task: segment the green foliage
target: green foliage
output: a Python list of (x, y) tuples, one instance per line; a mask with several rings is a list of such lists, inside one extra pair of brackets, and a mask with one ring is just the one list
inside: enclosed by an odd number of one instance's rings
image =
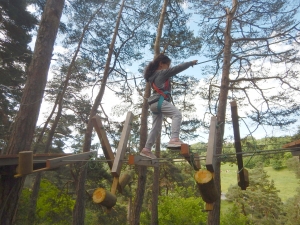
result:
[(28, 44), (30, 43), (32, 35), (30, 33), (36, 24), (37, 22), (36, 18), (27, 11), (28, 2), (25, 0), (21, 0), (17, 1), (0, 1), (0, 34), (1, 32), (0, 41), (0, 98), (0, 149), (5, 147), (7, 141), (10, 136), (10, 126), (16, 113), (18, 110), (18, 105), (20, 101), (24, 84), (26, 79), (26, 70), (31, 60), (31, 55), (32, 51), (28, 48)]
[(159, 224), (164, 225), (169, 225), (198, 224), (206, 224), (206, 220), (207, 214), (201, 210), (205, 209), (204, 208), (204, 203), (201, 198), (190, 197), (188, 198), (184, 198), (176, 196), (159, 196), (159, 204), (158, 208), (159, 216)]
[(223, 213), (221, 215), (221, 219), (220, 224), (223, 225), (234, 225), (232, 224), (239, 225), (250, 225), (252, 224), (248, 218), (240, 212), (240, 208), (235, 204), (232, 205), (232, 206)]
[[(37, 203), (36, 218), (36, 224), (43, 225), (62, 225), (69, 224), (72, 220), (72, 210), (74, 206), (74, 201), (69, 194), (64, 192), (66, 190), (57, 188), (54, 184), (49, 181), (45, 179), (41, 181), (39, 195)], [(24, 220), (26, 220), (28, 205), (31, 192), (28, 189), (24, 189), (22, 193), (18, 213), (17, 224), (24, 224)]]
[(285, 225), (294, 225), (299, 224), (300, 212), (300, 188), (298, 188), (297, 191), (296, 195), (292, 198), (288, 199), (288, 201), (286, 202), (284, 210), (285, 210)]
[(270, 181), (268, 176), (262, 166), (251, 170), (249, 180), (250, 180), (248, 190), (243, 191), (236, 185), (231, 187), (226, 195), (227, 199), (233, 202), (240, 208), (241, 212), (246, 216), (255, 224), (282, 224), (281, 220), (283, 213), (283, 205), (278, 195), (278, 191), (275, 186), (273, 180)]

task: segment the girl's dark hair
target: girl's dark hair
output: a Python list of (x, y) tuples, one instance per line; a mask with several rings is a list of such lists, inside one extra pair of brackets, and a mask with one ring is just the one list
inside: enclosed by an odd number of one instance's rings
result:
[(163, 64), (167, 64), (171, 62), (171, 59), (167, 56), (161, 53), (152, 61), (151, 61), (145, 69), (144, 73), (144, 77), (147, 82), (149, 81), (149, 79), (152, 75), (158, 68), (159, 67), (159, 63), (162, 62)]

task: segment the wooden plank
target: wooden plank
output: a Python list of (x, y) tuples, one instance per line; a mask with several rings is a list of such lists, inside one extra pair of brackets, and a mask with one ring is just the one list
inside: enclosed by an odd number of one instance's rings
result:
[(108, 160), (107, 162), (110, 168), (111, 169), (112, 169), (114, 157), (114, 155), (110, 145), (104, 128), (102, 124), (100, 116), (96, 115), (92, 118), (93, 125), (99, 138), (102, 148), (104, 154), (106, 159)]
[(133, 119), (133, 115), (132, 112), (128, 112), (126, 118), (123, 128), (116, 155), (113, 164), (113, 168), (112, 166), (111, 172), (114, 177), (119, 177), (120, 175), (121, 170), (122, 166), (122, 161), (124, 158), (128, 141), (131, 128), (131, 124)]
[(90, 151), (92, 152), (87, 152), (65, 156), (52, 159), (48, 159), (46, 162), (46, 168), (53, 169), (51, 168), (56, 168), (65, 165), (75, 163), (81, 160), (86, 160), (93, 156), (97, 151)]
[(137, 155), (129, 155), (129, 159), (128, 164), (131, 165), (136, 165), (152, 167), (159, 167), (159, 160), (157, 159), (151, 159), (143, 156)]
[(246, 182), (244, 173), (243, 169), (244, 170), (242, 154), (238, 154), (238, 153), (242, 153), (242, 148), (240, 138), (239, 126), (238, 117), (238, 113), (236, 101), (231, 101), (233, 102), (230, 102), (231, 107), (231, 111), (233, 128), (235, 143), (235, 147), (237, 155), (236, 155), (238, 167), (238, 172), (240, 181), (239, 183), (242, 190), (246, 190)]
[(116, 195), (116, 190), (118, 189), (119, 181), (119, 177), (114, 177), (113, 179), (113, 183), (111, 189), (111, 193), (115, 195)]
[[(46, 163), (46, 160), (50, 158), (54, 158), (64, 156), (70, 155), (72, 154), (58, 153), (44, 153), (42, 154), (33, 154), (33, 163), (36, 164), (42, 163)], [(18, 154), (14, 154), (12, 155), (0, 155), (0, 166), (18, 165), (18, 162), (19, 158)]]
[(208, 171), (214, 172), (215, 162), (216, 164), (215, 155), (214, 157), (216, 150), (216, 142), (215, 144), (216, 138), (216, 133), (217, 121), (217, 117), (211, 117), (210, 126), (209, 136), (207, 149), (206, 162), (206, 167)]
[(281, 147), (286, 148), (300, 147), (300, 140), (296, 140), (298, 141), (294, 141), (286, 144)]

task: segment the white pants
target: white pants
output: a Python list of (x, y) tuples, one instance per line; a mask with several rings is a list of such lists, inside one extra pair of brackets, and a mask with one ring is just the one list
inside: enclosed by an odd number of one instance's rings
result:
[[(149, 149), (151, 149), (154, 144), (159, 133), (161, 131), (163, 118), (164, 116), (169, 117), (172, 119), (171, 130), (171, 138), (179, 138), (180, 127), (182, 118), (182, 114), (181, 113), (174, 105), (169, 102), (164, 100), (162, 104), (161, 111), (161, 113), (157, 114), (153, 114), (152, 119), (153, 117), (152, 128), (148, 136), (147, 141), (145, 147)], [(150, 110), (155, 113), (157, 112), (157, 108), (158, 102), (154, 103), (150, 105)]]

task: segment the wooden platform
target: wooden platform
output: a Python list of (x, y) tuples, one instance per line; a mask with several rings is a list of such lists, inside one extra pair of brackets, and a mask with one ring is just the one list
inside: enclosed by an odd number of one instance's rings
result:
[[(187, 144), (181, 144), (181, 146), (172, 148), (172, 150), (174, 150), (178, 151), (179, 154), (184, 157), (187, 162), (192, 166), (195, 171), (199, 170), (201, 166), (200, 167), (200, 162), (199, 155), (190, 152), (190, 146)], [(164, 158), (158, 159), (150, 159), (150, 158), (138, 155), (130, 155), (129, 157), (128, 164), (131, 165), (138, 165), (152, 167), (158, 167), (159, 165), (159, 160), (164, 160)]]
[(300, 140), (297, 140), (286, 144), (281, 147), (286, 148), (292, 149), (293, 148), (299, 148), (297, 149), (296, 150), (291, 152), (293, 156), (300, 156)]
[[(65, 154), (57, 153), (37, 154), (33, 154), (30, 150), (25, 152), (21, 152), (17, 155), (0, 155), (0, 174), (11, 174), (15, 176), (15, 177), (19, 177), (31, 173), (48, 170), (54, 169), (64, 165), (75, 163), (81, 160), (86, 160), (92, 157), (97, 151), (79, 153), (77, 154)], [(26, 168), (26, 173), (20, 172), (18, 168)], [(28, 160), (21, 160), (25, 154)], [(17, 171), (11, 169), (12, 167), (16, 167)], [(23, 155), (21, 159), (21, 154)]]

